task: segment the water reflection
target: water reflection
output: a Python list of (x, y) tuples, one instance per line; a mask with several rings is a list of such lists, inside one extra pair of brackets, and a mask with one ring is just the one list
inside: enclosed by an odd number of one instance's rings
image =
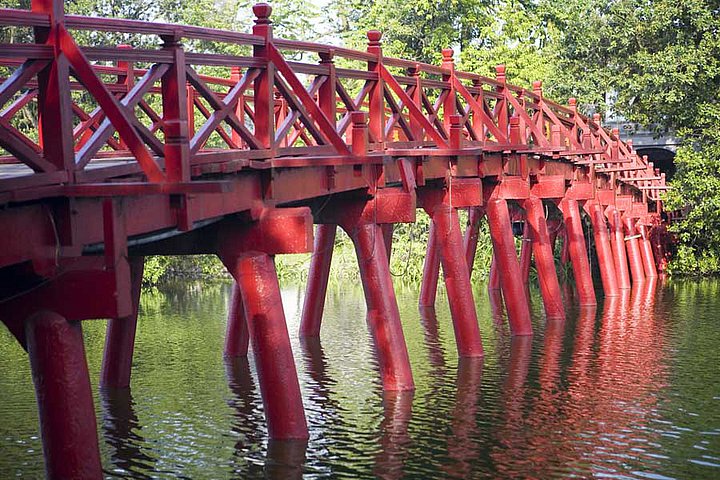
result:
[(136, 414), (132, 394), (129, 388), (105, 388), (100, 390), (100, 395), (102, 411), (102, 429), (105, 440), (111, 448), (110, 456), (113, 474), (124, 476), (128, 475), (138, 479), (148, 479), (152, 477), (143, 472), (154, 471), (155, 459), (144, 452), (145, 439), (141, 433), (142, 429), (141, 424)]
[(268, 440), (267, 453), (264, 472), (267, 479), (276, 480), (288, 480), (301, 479), (303, 476), (303, 465), (306, 459), (306, 453), (308, 442), (305, 440)]
[(480, 358), (459, 358), (458, 363), (455, 400), (452, 408), (451, 419), (451, 434), (447, 440), (448, 455), (452, 462), (443, 467), (448, 477), (455, 478), (468, 478), (472, 471), (479, 456), (479, 446), (476, 440), (477, 434), (477, 421), (478, 407), (484, 360)]
[(228, 386), (232, 395), (227, 401), (233, 412), (233, 419), (231, 429), (235, 441), (232, 462), (232, 471), (239, 473), (244, 471), (247, 467), (247, 457), (252, 453), (256, 452), (265, 437), (265, 423), (261, 407), (262, 403), (255, 385), (252, 375), (248, 357), (224, 357), (225, 370)]
[(403, 478), (404, 474), (403, 467), (408, 454), (408, 448), (411, 441), (408, 429), (412, 414), (413, 391), (390, 391), (383, 393), (383, 420), (380, 427), (380, 450), (376, 456), (373, 471), (377, 478), (388, 480)]

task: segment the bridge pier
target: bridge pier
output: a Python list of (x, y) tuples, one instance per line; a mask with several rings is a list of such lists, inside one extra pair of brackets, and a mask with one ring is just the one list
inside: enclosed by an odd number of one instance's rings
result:
[(531, 232), (531, 228), (527, 219), (524, 223), (520, 256), (520, 267), (523, 283), (527, 285), (529, 282), (529, 274), (531, 265), (532, 257), (533, 242)]
[(655, 261), (649, 236), (647, 226), (641, 223), (637, 228), (641, 237), (640, 242), (641, 251), (645, 276), (648, 278), (653, 278), (658, 276)]
[(457, 210), (443, 201), (441, 196), (443, 192), (434, 192), (423, 196), (423, 207), (432, 218), (433, 232), (439, 247), (443, 273), (454, 330), (458, 354), (462, 357), (478, 357), (483, 355), (482, 343), (480, 335), (477, 316), (465, 253)]
[(566, 231), (566, 238), (568, 246), (569, 255), (572, 267), (580, 305), (595, 305), (597, 304), (586, 246), (578, 202), (570, 198), (566, 198), (559, 202), (559, 207), (563, 215)]
[(440, 256), (437, 237), (435, 232), (436, 228), (434, 222), (430, 222), (428, 236), (428, 242), (426, 250), (426, 254), (424, 262), (419, 299), (419, 307), (434, 307), (436, 300), (437, 289), (440, 267)]
[(499, 272), (500, 281), (508, 315), (512, 335), (532, 335), (532, 329), (529, 305), (525, 290), (524, 284), (519, 281), (521, 274), (511, 227), (507, 201), (503, 199), (491, 199), (486, 206), (494, 252), (494, 256)]
[(25, 323), (25, 332), (37, 399), (47, 478), (53, 479), (94, 479), (103, 478), (98, 444), (96, 419), (83, 342), (81, 324), (77, 322), (70, 322), (54, 312), (41, 311), (31, 316)]
[(474, 267), (474, 263), (477, 249), (480, 223), (481, 220), (484, 215), (484, 209), (481, 207), (470, 207), (468, 214), (468, 222), (463, 241), (465, 250), (466, 261), (469, 275), (472, 276), (472, 272)]
[(530, 226), (533, 242), (533, 253), (538, 273), (538, 278), (544, 306), (547, 318), (564, 319), (565, 315), (560, 288), (555, 267), (552, 243), (544, 213), (542, 199), (535, 197), (531, 197), (523, 201), (527, 217), (526, 221)]
[(611, 206), (606, 209), (606, 214), (609, 221), (610, 227), (612, 233), (611, 244), (614, 260), (618, 284), (618, 288), (624, 290), (631, 288), (630, 275), (628, 267), (628, 262), (626, 250), (625, 237), (621, 220), (620, 214), (614, 206)]
[(314, 246), (308, 277), (308, 281), (299, 330), (299, 336), (304, 337), (319, 337), (324, 307), (337, 228), (336, 224), (320, 224), (316, 226)]
[(125, 388), (129, 386), (130, 382), (132, 362), (139, 305), (144, 267), (144, 257), (136, 257), (129, 260), (131, 277), (132, 314), (126, 317), (109, 319), (107, 324), (105, 345), (100, 378), (100, 387)]
[(619, 295), (617, 279), (607, 226), (604, 214), (600, 206), (596, 201), (586, 206), (591, 220), (598, 262), (604, 293), (606, 297), (614, 297)]
[(625, 229), (626, 239), (626, 245), (631, 274), (633, 283), (641, 283), (645, 278), (642, 258), (635, 226), (635, 220), (629, 217), (625, 217), (623, 221)]
[(230, 304), (228, 310), (228, 314), (224, 350), (224, 358), (246, 357), (249, 345), (249, 332), (244, 307), (241, 290), (237, 282), (234, 282)]

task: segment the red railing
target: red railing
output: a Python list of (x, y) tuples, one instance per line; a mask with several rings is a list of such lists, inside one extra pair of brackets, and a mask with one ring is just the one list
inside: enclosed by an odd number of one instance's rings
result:
[[(0, 65), (7, 74), (0, 82), (0, 145), (6, 154), (0, 158), (0, 192), (54, 185), (95, 184), (130, 176), (142, 176), (148, 183), (186, 185), (201, 175), (275, 166), (303, 166), (313, 162), (362, 163), (379, 156), (451, 155), (499, 152), (520, 157), (520, 176), (527, 156), (589, 166), (590, 175), (603, 172), (654, 201), (666, 187), (664, 176), (620, 138), (617, 129), (604, 130), (597, 115), (589, 118), (579, 113), (573, 98), (566, 107), (544, 98), (539, 81), (529, 90), (506, 83), (504, 67), (498, 67), (496, 79), (456, 70), (450, 50), (444, 50), (441, 66), (382, 56), (381, 32), (369, 31), (367, 52), (273, 38), (269, 5), (255, 5), (256, 20), (251, 34), (187, 26), (117, 19), (63, 15), (61, 2), (50, 2), (47, 12), (0, 9), (0, 26), (34, 27), (34, 43), (0, 44)], [(159, 37), (158, 48), (79, 46), (70, 32), (79, 30)], [(209, 41), (249, 51), (249, 56), (196, 52), (184, 48), (181, 41)], [(317, 55), (317, 63), (291, 61), (284, 52)]]

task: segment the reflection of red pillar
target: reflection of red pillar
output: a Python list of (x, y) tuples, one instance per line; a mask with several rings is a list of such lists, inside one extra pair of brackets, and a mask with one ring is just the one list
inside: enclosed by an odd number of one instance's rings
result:
[(280, 479), (284, 480), (299, 479), (303, 479), (303, 464), (305, 463), (307, 446), (307, 440), (270, 440), (268, 443), (264, 474), (266, 479)]
[(530, 225), (533, 239), (533, 253), (538, 274), (538, 279), (547, 318), (565, 318), (565, 313), (555, 266), (553, 251), (543, 207), (542, 200), (536, 197), (531, 197), (524, 201), (527, 217), (527, 221)]
[(628, 260), (629, 260), (632, 279), (634, 283), (642, 282), (645, 276), (644, 274), (642, 258), (637, 236), (636, 235), (635, 222), (632, 218), (626, 217), (624, 220), (624, 224), (627, 238), (626, 243)]
[(531, 230), (529, 222), (526, 220), (524, 223), (520, 259), (520, 266), (523, 282), (528, 285), (529, 279), (529, 274), (532, 257), (532, 247), (533, 249)]
[(472, 290), (468, 270), (464, 260), (463, 245), (458, 216), (456, 209), (448, 205), (442, 204), (436, 204), (432, 210), (432, 221), (435, 226), (435, 234), (438, 239), (445, 282), (458, 351), (460, 357), (473, 357), (482, 356), (483, 352)]
[(618, 296), (619, 292), (613, 257), (611, 251), (608, 233), (604, 215), (599, 204), (595, 203), (589, 206), (589, 211), (592, 224), (597, 256), (604, 293), (606, 297), (614, 296)]
[(408, 429), (412, 413), (413, 392), (384, 392), (383, 397), (384, 416), (381, 426), (382, 435), (380, 440), (381, 448), (375, 460), (374, 473), (376, 477), (386, 479), (398, 479), (404, 476), (403, 469), (411, 441)]
[(54, 312), (42, 311), (27, 319), (25, 329), (28, 349), (37, 398), (47, 477), (60, 479), (79, 478), (85, 479), (102, 478), (102, 474), (97, 435), (97, 427), (80, 323), (70, 323)]
[(424, 265), (419, 301), (419, 306), (424, 307), (431, 307), (435, 305), (436, 296), (440, 265), (440, 254), (438, 249), (434, 223), (432, 221), (429, 226), (428, 237), (428, 241)]
[(488, 218), (495, 257), (499, 268), (503, 294), (508, 314), (508, 318), (513, 335), (532, 335), (532, 327), (528, 301), (525, 292), (523, 282), (517, 280), (521, 277), (520, 267), (517, 257), (510, 221), (507, 203), (504, 199), (493, 199), (488, 202), (487, 211)]
[(477, 248), (480, 222), (484, 213), (482, 207), (470, 207), (468, 214), (468, 223), (464, 238), (464, 245), (466, 258), (469, 274), (472, 275)]
[(400, 319), (399, 311), (392, 283), (383, 242), (382, 230), (378, 224), (359, 224), (349, 233), (354, 243), (367, 304), (369, 326), (375, 345), (384, 390), (413, 390), (414, 386), (407, 349)]
[(566, 198), (559, 205), (564, 218), (567, 243), (580, 305), (596, 305), (597, 303), (592, 278), (580, 213), (579, 206), (576, 200), (572, 199)]
[(224, 355), (226, 358), (243, 357), (247, 355), (249, 340), (249, 333), (246, 321), (241, 291), (236, 281), (233, 288), (228, 315), (226, 331)]
[(131, 280), (133, 311), (130, 316), (116, 319), (109, 319), (107, 324), (105, 346), (101, 370), (100, 387), (126, 388), (130, 385), (131, 370), (142, 281), (144, 262), (144, 257), (134, 257), (129, 260), (131, 272)]
[(612, 248), (619, 289), (631, 289), (630, 275), (628, 266), (624, 235), (622, 223), (620, 218), (620, 214), (615, 207), (609, 207), (607, 213), (612, 233)]
[(649, 278), (657, 277), (657, 272), (654, 258), (652, 250), (652, 247), (648, 233), (648, 228), (644, 225), (638, 225), (638, 229), (641, 236), (640, 241), (640, 245), (642, 257), (645, 276)]
[(447, 440), (448, 450), (448, 456), (454, 460), (453, 464), (447, 466), (447, 473), (456, 478), (465, 478), (469, 477), (478, 455), (477, 448), (473, 439), (477, 429), (476, 423), (477, 405), (481, 384), (483, 365), (482, 359), (472, 358), (460, 358), (458, 365), (456, 386), (457, 390), (455, 402), (452, 410), (451, 433)]
[(308, 433), (299, 385), (283, 309), (274, 261), (269, 255), (257, 252), (249, 252), (232, 258), (223, 257), (224, 263), (237, 282), (242, 295), (245, 314), (252, 343), (259, 383), (267, 420), (269, 436), (274, 439), (308, 439)]
[(316, 229), (313, 253), (309, 270), (307, 286), (299, 331), (299, 336), (319, 336), (325, 301), (336, 233), (336, 224), (319, 224)]

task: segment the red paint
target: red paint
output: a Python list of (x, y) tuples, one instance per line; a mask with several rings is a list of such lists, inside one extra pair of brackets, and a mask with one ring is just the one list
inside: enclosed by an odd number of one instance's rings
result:
[(594, 203), (589, 206), (589, 212), (592, 225), (595, 244), (598, 262), (604, 293), (606, 297), (614, 297), (619, 295), (619, 291), (613, 257), (610, 245), (608, 231), (604, 215), (599, 204)]
[(523, 282), (517, 280), (521, 278), (520, 266), (517, 258), (508, 209), (506, 201), (501, 199), (489, 200), (486, 206), (494, 252), (500, 274), (500, 279), (512, 335), (532, 335), (532, 329), (529, 305), (526, 295)]
[(308, 439), (308, 432), (298, 380), (283, 309), (274, 261), (269, 255), (256, 252), (251, 252), (237, 257), (223, 256), (223, 261), (235, 279), (242, 294), (244, 309), (253, 350), (269, 435), (273, 439)]
[(579, 206), (576, 200), (566, 198), (560, 204), (560, 208), (563, 214), (566, 232), (570, 260), (572, 264), (576, 288), (580, 305), (596, 305), (597, 303), (591, 273), (586, 244), (583, 232)]
[(638, 234), (635, 227), (635, 222), (632, 218), (626, 217), (623, 221), (625, 229), (625, 239), (628, 259), (633, 283), (641, 283), (645, 278), (642, 256), (640, 249), (638, 238)]
[(656, 266), (649, 234), (648, 233), (648, 226), (641, 224), (637, 226), (637, 227), (641, 236), (640, 241), (639, 240), (644, 270), (646, 278), (653, 278), (658, 276)]
[(440, 265), (440, 256), (437, 238), (435, 232), (435, 224), (431, 222), (428, 233), (428, 241), (423, 270), (423, 274), (419, 298), (419, 306), (424, 307), (432, 307), (435, 305)]
[(467, 266), (470, 276), (472, 275), (477, 248), (480, 223), (481, 220), (484, 215), (484, 210), (480, 207), (470, 207), (468, 214), (468, 224), (464, 236), (464, 246)]
[(124, 388), (129, 386), (136, 328), (143, 273), (144, 258), (137, 257), (130, 260), (133, 311), (130, 316), (108, 320), (104, 353), (101, 370), (100, 387)]
[(316, 228), (313, 254), (308, 275), (308, 281), (303, 308), (299, 333), (300, 337), (315, 337), (319, 336), (327, 289), (337, 227), (335, 224), (320, 224)]
[(249, 332), (244, 310), (241, 290), (236, 281), (233, 285), (233, 289), (228, 311), (224, 351), (225, 358), (245, 357), (247, 355), (249, 343)]
[(47, 477), (51, 479), (102, 479), (102, 474), (97, 435), (97, 427), (80, 323), (71, 323), (53, 312), (42, 311), (26, 320), (26, 338), (37, 398)]
[(538, 279), (547, 318), (565, 318), (565, 312), (555, 266), (552, 244), (544, 214), (544, 209), (542, 200), (536, 197), (531, 197), (524, 202), (527, 217), (527, 221), (530, 225), (533, 242), (533, 253), (538, 273)]
[(525, 221), (523, 227), (522, 242), (520, 256), (520, 264), (523, 283), (528, 284), (529, 280), (529, 275), (531, 264), (533, 243), (529, 221)]
[(625, 244), (625, 237), (621, 220), (620, 214), (615, 207), (610, 206), (606, 211), (612, 234), (611, 239), (611, 243), (618, 282), (619, 289), (631, 289), (630, 275)]

